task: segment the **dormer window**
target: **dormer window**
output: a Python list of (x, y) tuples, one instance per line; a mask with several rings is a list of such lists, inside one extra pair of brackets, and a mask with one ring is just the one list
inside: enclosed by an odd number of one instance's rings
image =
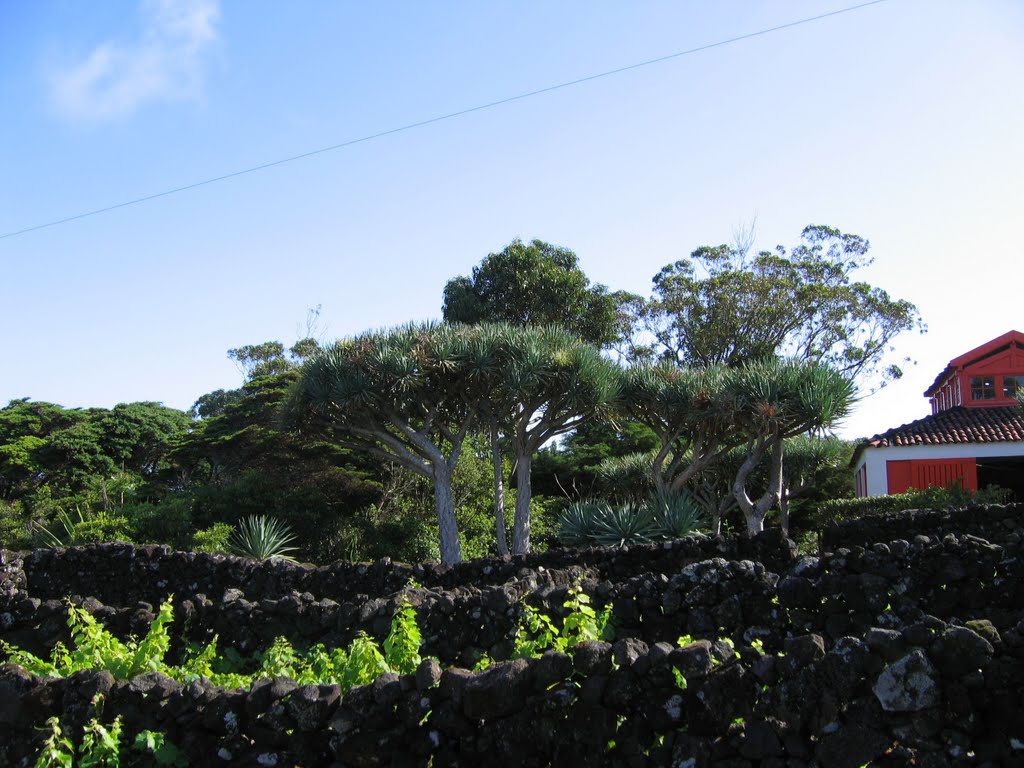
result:
[(996, 390), (995, 377), (988, 376), (982, 377), (971, 377), (971, 400), (988, 400), (996, 398)]
[(1015, 399), (1019, 391), (1024, 391), (1024, 376), (1003, 376), (1003, 398)]

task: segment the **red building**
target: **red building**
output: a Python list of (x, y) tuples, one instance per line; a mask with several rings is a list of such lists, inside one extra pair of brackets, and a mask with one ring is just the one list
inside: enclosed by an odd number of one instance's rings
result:
[(1011, 331), (951, 360), (924, 394), (931, 401), (932, 415), (880, 434), (860, 444), (853, 457), (857, 496), (874, 496), (898, 493), (911, 489), (959, 482), (969, 490), (996, 484), (1011, 489), (1019, 500), (1024, 500), (1024, 412), (1016, 398), (1018, 390), (1024, 390), (1024, 333)]

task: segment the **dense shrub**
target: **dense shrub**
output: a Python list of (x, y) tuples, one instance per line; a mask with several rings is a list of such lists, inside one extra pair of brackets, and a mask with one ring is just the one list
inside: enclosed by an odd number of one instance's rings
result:
[(961, 484), (952, 484), (944, 488), (933, 486), (923, 490), (913, 489), (901, 494), (873, 497), (829, 500), (819, 503), (813, 513), (808, 515), (805, 526), (822, 528), (828, 525), (865, 516), (915, 509), (942, 510), (956, 509), (979, 504), (1005, 503), (1008, 499), (1009, 491), (993, 485), (977, 491), (964, 489)]

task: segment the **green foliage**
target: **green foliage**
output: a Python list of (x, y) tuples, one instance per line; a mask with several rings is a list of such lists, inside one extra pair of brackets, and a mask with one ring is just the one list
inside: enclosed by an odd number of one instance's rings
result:
[(187, 547), (193, 536), (192, 517), (192, 499), (186, 494), (168, 496), (159, 501), (148, 501), (126, 504), (122, 510), (122, 514), (130, 526), (132, 541), (143, 543), (163, 543), (182, 548)]
[[(636, 421), (618, 416), (613, 423), (607, 419), (597, 418), (579, 425), (561, 441), (542, 448), (534, 458), (532, 486), (535, 494), (574, 499), (597, 497), (620, 500), (644, 495), (652, 490), (651, 466), (653, 462), (648, 456), (657, 450), (658, 438), (650, 428)], [(622, 472), (605, 470), (610, 466), (622, 467)], [(638, 461), (637, 456), (646, 457)]]
[(409, 674), (415, 671), (421, 661), (419, 650), (422, 644), (422, 636), (416, 621), (415, 610), (404, 597), (400, 602), (393, 617), (389, 634), (384, 643), (384, 657), (388, 667), (402, 674)]
[(488, 322), (524, 326), (559, 325), (584, 340), (603, 347), (620, 337), (619, 307), (628, 296), (624, 294), (610, 294), (604, 285), (592, 285), (578, 265), (578, 257), (570, 250), (535, 239), (526, 245), (517, 238), (499, 253), (491, 253), (473, 268), (471, 277), (460, 276), (449, 281), (444, 288), (443, 316), (447, 322), (469, 324)]
[(734, 367), (779, 354), (827, 363), (849, 379), (869, 380), (878, 377), (882, 382), (902, 375), (896, 365), (882, 366), (882, 361), (892, 348), (892, 340), (903, 331), (926, 330), (913, 303), (893, 299), (883, 290), (853, 279), (853, 273), (870, 265), (868, 240), (829, 227), (812, 225), (803, 230), (800, 243), (787, 251), (783, 246), (751, 255), (750, 242), (699, 248), (688, 258), (667, 266), (654, 278), (655, 296), (641, 308), (640, 317), (657, 341), (655, 353), (688, 365), (723, 365)]
[[(122, 744), (124, 740), (124, 729), (121, 715), (106, 725), (100, 721), (103, 697), (98, 695), (92, 702), (95, 712), (94, 716), (84, 725), (81, 740), (77, 747), (64, 734), (57, 716), (47, 719), (46, 726), (50, 731), (34, 764), (35, 768), (118, 768), (122, 765)], [(188, 761), (184, 754), (160, 732), (144, 730), (137, 734), (130, 748), (134, 754), (123, 755), (124, 765), (169, 766), (176, 768), (187, 768)]]
[(736, 403), (730, 386), (736, 373), (719, 365), (702, 368), (687, 368), (663, 362), (657, 365), (635, 365), (626, 371), (622, 396), (618, 405), (624, 414), (648, 427), (655, 435), (657, 440), (650, 468), (651, 479), (655, 487), (680, 491), (698, 473), (716, 461), (738, 442), (735, 427)]
[(71, 741), (64, 734), (60, 726), (60, 720), (56, 715), (46, 720), (46, 726), (50, 731), (34, 764), (35, 768), (72, 768), (74, 761), (74, 747)]
[(569, 546), (592, 546), (596, 543), (599, 532), (599, 528), (597, 524), (607, 505), (598, 500), (584, 500), (571, 503), (559, 516), (559, 538), (562, 543)]
[(187, 758), (179, 748), (166, 738), (165, 734), (148, 730), (144, 730), (137, 734), (132, 746), (132, 750), (147, 756), (158, 766), (170, 766), (174, 768), (187, 768), (188, 764)]
[(688, 687), (688, 682), (683, 672), (674, 666), (672, 669), (675, 685), (681, 690), (686, 690)]
[(704, 526), (703, 510), (700, 504), (690, 493), (665, 491), (657, 492), (647, 500), (647, 507), (652, 511), (657, 537), (675, 539), (695, 532)]
[(289, 528), (273, 517), (261, 516), (251, 516), (241, 521), (238, 530), (229, 543), (229, 551), (240, 556), (259, 561), (276, 558), (294, 562), (294, 558), (287, 554), (296, 550), (288, 545), (294, 538)]
[[(308, 562), (328, 562), (341, 556), (337, 546), (337, 530), (370, 505), (380, 502), (381, 485), (377, 479), (385, 475), (384, 463), (374, 457), (349, 451), (312, 435), (284, 430), (281, 410), (298, 372), (293, 369), (278, 376), (259, 376), (235, 391), (216, 394), (210, 402), (196, 404), (203, 416), (173, 450), (169, 458), (182, 466), (190, 482), (183, 488), (172, 491), (172, 496), (184, 495), (191, 503), (191, 529), (208, 529), (220, 523), (234, 526), (247, 515), (271, 515), (288, 524), (295, 535), (296, 558)], [(179, 545), (191, 546), (190, 538)]]
[(154, 671), (167, 672), (164, 658), (170, 645), (170, 637), (167, 626), (173, 619), (173, 609), (169, 598), (160, 607), (157, 615), (142, 640), (121, 641), (107, 630), (87, 611), (69, 603), (67, 624), (70, 628), (73, 648), (69, 651), (62, 643), (56, 643), (48, 662), (0, 640), (0, 648), (12, 663), (18, 664), (34, 674), (51, 677), (64, 677), (82, 670), (106, 669), (117, 679), (126, 679), (141, 673)]
[(12, 550), (23, 550), (31, 548), (33, 544), (33, 533), (35, 526), (31, 518), (25, 514), (24, 506), (21, 501), (9, 501), (0, 499), (0, 547)]
[(551, 649), (562, 650), (559, 646), (563, 640), (553, 619), (532, 606), (524, 602), (522, 606), (523, 612), (516, 635), (512, 654), (512, 658), (531, 658)]
[(624, 504), (620, 505), (604, 504), (597, 507), (598, 511), (594, 521), (595, 533), (593, 538), (596, 544), (602, 546), (619, 547), (652, 542), (658, 534), (656, 521), (651, 509), (645, 505)]
[(102, 512), (96, 513), (85, 513), (81, 507), (76, 507), (73, 515), (62, 509), (58, 510), (55, 518), (49, 526), (38, 521), (34, 523), (34, 540), (37, 545), (51, 548), (74, 546), (90, 543), (100, 543), (119, 540), (130, 541), (129, 522), (125, 517), (111, 517)]
[(120, 752), (122, 732), (122, 719), (119, 715), (109, 726), (102, 724), (97, 718), (93, 718), (85, 725), (77, 762), (78, 768), (119, 768), (121, 763), (120, 758)]
[[(140, 641), (120, 641), (83, 609), (69, 606), (69, 622), (72, 638), (71, 651), (57, 642), (47, 661), (0, 641), (0, 648), (9, 663), (17, 664), (36, 675), (59, 678), (84, 670), (107, 669), (117, 680), (127, 679), (146, 672), (157, 671), (184, 683), (200, 678), (208, 679), (215, 685), (231, 688), (249, 687), (255, 680), (283, 675), (300, 683), (328, 684), (338, 682), (346, 693), (353, 686), (368, 684), (385, 672), (413, 673), (421, 660), (419, 651), (422, 640), (413, 609), (405, 600), (399, 604), (382, 650), (373, 639), (362, 633), (356, 636), (348, 648), (327, 649), (321, 643), (303, 652), (297, 651), (286, 638), (279, 637), (253, 660), (245, 660), (234, 649), (218, 650), (216, 637), (203, 647), (189, 649), (181, 665), (167, 665), (164, 660), (171, 643), (168, 626), (173, 620), (172, 604), (169, 598), (161, 606), (145, 637)], [(93, 736), (98, 751), (109, 746), (98, 723)], [(58, 722), (51, 737), (53, 754), (62, 743)]]
[(820, 527), (857, 518), (913, 509), (932, 510), (946, 510), (975, 505), (1006, 503), (1010, 495), (1009, 490), (996, 486), (991, 486), (975, 491), (964, 489), (961, 483), (952, 483), (945, 487), (931, 486), (926, 489), (913, 489), (903, 493), (884, 496), (847, 499), (831, 499), (820, 502), (809, 516), (808, 524)]
[(610, 622), (611, 614), (610, 606), (598, 611), (591, 606), (589, 596), (576, 589), (570, 589), (563, 605), (565, 612), (560, 625), (552, 618), (525, 602), (522, 603), (522, 613), (516, 633), (512, 655), (513, 658), (528, 658), (537, 656), (549, 650), (569, 652), (580, 642), (596, 640), (611, 641), (615, 636)]
[(224, 523), (215, 523), (213, 526), (196, 531), (192, 536), (191, 549), (196, 552), (227, 553), (229, 549), (229, 542), (234, 530), (231, 525)]

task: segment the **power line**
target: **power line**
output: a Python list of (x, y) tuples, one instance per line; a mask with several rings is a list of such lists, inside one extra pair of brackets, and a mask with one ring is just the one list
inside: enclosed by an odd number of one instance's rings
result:
[(477, 112), (641, 68), (661, 63), (704, 51), (795, 27), (882, 3), (887, 0), (870, 0), (855, 5), (674, 53), (504, 98), (376, 133), (232, 172), (134, 199), (0, 235), (1, 240), (52, 227), (175, 194), (329, 152)]

